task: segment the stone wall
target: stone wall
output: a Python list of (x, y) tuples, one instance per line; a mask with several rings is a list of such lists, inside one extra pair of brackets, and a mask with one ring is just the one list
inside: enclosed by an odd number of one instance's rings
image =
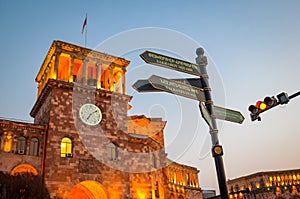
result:
[[(37, 171), (40, 175), (42, 172), (42, 160), (44, 148), (44, 143), (45, 127), (43, 126), (26, 123), (21, 122), (17, 122), (5, 120), (0, 120), (0, 138), (1, 142), (0, 147), (1, 145), (0, 155), (1, 159), (0, 164), (0, 170), (9, 173), (13, 170), (13, 168), (21, 164), (29, 164), (33, 166)], [(30, 142), (32, 138), (38, 138), (38, 152), (36, 156), (32, 155), (29, 155), (30, 146)], [(5, 137), (8, 135), (12, 136), (12, 143), (10, 152), (5, 152), (3, 149), (5, 142)], [(25, 150), (21, 153), (17, 150), (18, 140), (19, 137), (24, 137), (26, 145)]]

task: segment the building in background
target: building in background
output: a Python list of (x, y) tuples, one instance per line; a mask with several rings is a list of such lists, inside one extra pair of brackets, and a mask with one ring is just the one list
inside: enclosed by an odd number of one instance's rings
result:
[(164, 128), (167, 123), (159, 118), (148, 118), (144, 116), (128, 116), (127, 112), (130, 107), (129, 103), (132, 97), (126, 94), (125, 80), (126, 69), (130, 62), (124, 59), (60, 41), (54, 41), (51, 46), (37, 75), (38, 91), (37, 99), (30, 113), (34, 120), (34, 124), (0, 119), (0, 160), (0, 171), (15, 175), (26, 172), (41, 176), (52, 198), (78, 198), (119, 199), (127, 198), (152, 199), (202, 199), (202, 192), (198, 179), (198, 170), (193, 167), (176, 163), (168, 160), (164, 148)]
[(243, 198), (256, 199), (271, 199), (275, 198), (296, 199), (300, 199), (300, 169), (295, 169), (293, 170), (273, 171), (261, 172), (255, 173), (247, 176), (239, 177), (235, 179), (228, 180), (227, 184), (229, 192), (230, 198), (237, 199)]

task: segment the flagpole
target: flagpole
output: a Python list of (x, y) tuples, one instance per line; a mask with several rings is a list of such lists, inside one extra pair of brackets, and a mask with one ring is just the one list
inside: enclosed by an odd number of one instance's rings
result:
[(85, 48), (87, 45), (87, 28), (88, 30), (87, 26), (88, 28), (87, 14), (86, 12), (86, 21), (85, 34)]

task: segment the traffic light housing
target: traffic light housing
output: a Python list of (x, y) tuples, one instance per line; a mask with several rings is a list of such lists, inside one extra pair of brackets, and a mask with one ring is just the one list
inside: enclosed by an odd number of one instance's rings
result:
[(261, 113), (274, 107), (278, 105), (278, 101), (277, 100), (274, 96), (271, 97), (267, 96), (269, 97), (265, 97), (263, 101), (257, 101), (255, 105), (250, 105), (248, 109), (250, 112), (251, 120), (254, 121), (257, 119), (259, 121), (261, 121), (261, 119), (259, 115)]
[(278, 103), (282, 105), (283, 104), (287, 104), (289, 101), (289, 97), (287, 93), (283, 92), (277, 95)]

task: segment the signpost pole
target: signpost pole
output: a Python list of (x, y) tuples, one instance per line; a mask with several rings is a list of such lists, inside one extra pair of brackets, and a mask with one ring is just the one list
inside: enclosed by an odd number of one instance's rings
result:
[(222, 147), (219, 143), (218, 132), (215, 114), (214, 113), (214, 108), (212, 99), (208, 80), (208, 76), (206, 68), (207, 63), (207, 59), (204, 55), (204, 51), (202, 48), (198, 48), (196, 51), (197, 56), (196, 61), (200, 69), (201, 76), (200, 80), (204, 90), (205, 98), (205, 103), (207, 111), (209, 112), (212, 117), (211, 121), (212, 125), (210, 128), (209, 132), (211, 136), (212, 146), (212, 152), (215, 162), (216, 170), (217, 174), (220, 193), (222, 199), (229, 199), (228, 194), (228, 188), (227, 190), (225, 171), (222, 157), (223, 153)]

